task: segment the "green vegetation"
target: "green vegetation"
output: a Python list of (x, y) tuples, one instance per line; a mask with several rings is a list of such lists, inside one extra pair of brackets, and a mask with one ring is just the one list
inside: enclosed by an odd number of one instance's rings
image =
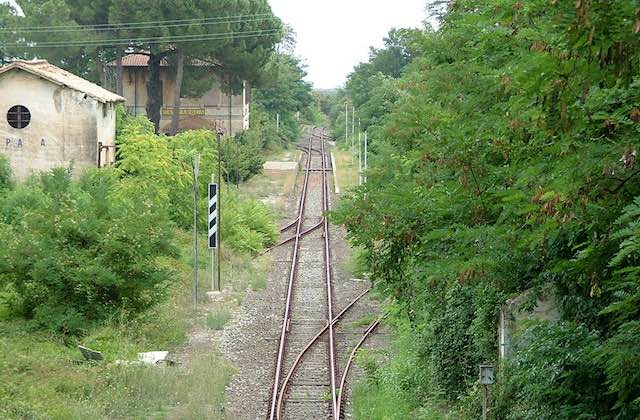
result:
[(216, 330), (222, 330), (226, 324), (231, 318), (231, 314), (226, 310), (223, 310), (207, 314), (206, 323), (207, 327)]
[(261, 105), (271, 116), (272, 121), (275, 122), (276, 116), (280, 115), (280, 136), (287, 141), (297, 140), (301, 133), (297, 114), (303, 121), (316, 122), (319, 113), (314, 113), (315, 98), (312, 94), (311, 85), (304, 80), (306, 73), (299, 60), (291, 54), (275, 53), (265, 67), (264, 75), (256, 92), (254, 98), (257, 104)]
[[(203, 325), (213, 329), (221, 329), (249, 291), (265, 287), (271, 258), (257, 255), (278, 237), (274, 213), (240, 187), (223, 186), (222, 210), (227, 216), (222, 226), (224, 299), (220, 307), (208, 303), (202, 291), (208, 290), (206, 239), (201, 237), (199, 267), (199, 313), (191, 310), (192, 254), (192, 188), (191, 163), (195, 155), (201, 156), (201, 174), (198, 186), (199, 224), (203, 232), (206, 227), (206, 187), (216, 159), (213, 132), (193, 131), (169, 137), (155, 135), (152, 124), (144, 118), (122, 116), (118, 125), (119, 160), (115, 167), (88, 171), (75, 181), (63, 167), (34, 177), (23, 183), (14, 184), (6, 159), (0, 158), (0, 231), (3, 241), (0, 268), (0, 365), (6, 374), (0, 376), (0, 418), (126, 418), (151, 416), (175, 418), (222, 418), (225, 386), (233, 371), (222, 356), (211, 350), (211, 342), (183, 349), (188, 332)], [(188, 362), (183, 366), (161, 369), (115, 364), (115, 360), (136, 361), (138, 351), (171, 350)], [(103, 364), (82, 363), (77, 343), (102, 351), (106, 359)]]
[[(333, 217), (348, 228), (351, 241), (364, 249), (373, 281), (379, 291), (393, 300), (393, 322), (398, 342), (391, 363), (380, 362), (355, 397), (356, 412), (363, 418), (438, 418), (434, 411), (457, 418), (478, 418), (480, 406), (477, 365), (491, 361), (499, 367), (498, 382), (491, 390), (493, 419), (636, 418), (640, 415), (640, 382), (636, 373), (640, 362), (639, 276), (640, 252), (637, 243), (640, 209), (636, 159), (640, 119), (640, 3), (626, 0), (604, 2), (574, 1), (463, 0), (449, 3), (441, 15), (439, 30), (392, 31), (383, 50), (372, 50), (370, 61), (357, 67), (334, 102), (332, 113), (336, 137), (344, 134), (344, 100), (354, 103), (372, 140), (368, 185), (354, 189)], [(511, 357), (499, 364), (496, 328), (499, 311), (507, 299), (527, 292), (535, 296), (543, 290), (551, 290), (560, 313), (559, 322), (519, 323)], [(393, 400), (397, 410), (375, 405), (376, 398)]]
[(135, 313), (143, 311), (162, 298), (168, 285), (171, 272), (157, 266), (157, 259), (171, 255), (171, 229), (164, 209), (154, 202), (153, 189), (125, 199), (117, 193), (117, 180), (114, 171), (90, 171), (77, 183), (71, 181), (69, 170), (57, 169), (27, 184), (20, 186), (0, 200), (0, 228), (3, 244), (0, 254), (0, 278), (8, 293), (3, 298), (8, 304), (13, 313), (32, 320), (35, 325), (72, 334), (76, 334), (108, 318), (116, 309)]
[[(70, 337), (44, 330), (35, 330), (27, 325), (24, 320), (10, 316), (5, 306), (0, 306), (0, 365), (4, 374), (0, 376), (0, 418), (61, 418), (80, 419), (139, 418), (153, 416), (161, 418), (222, 418), (224, 399), (224, 388), (233, 371), (224, 358), (212, 349), (209, 342), (189, 348), (187, 354), (182, 348), (188, 331), (197, 326), (191, 308), (191, 290), (192, 272), (190, 246), (193, 237), (188, 233), (177, 231), (174, 240), (175, 247), (183, 252), (174, 257), (161, 260), (161, 267), (171, 267), (173, 273), (166, 299), (141, 314), (114, 313), (111, 318), (82, 337)], [(180, 359), (188, 363), (177, 367), (155, 368), (114, 364), (116, 360), (135, 361), (139, 351), (170, 350), (181, 355)], [(232, 283), (225, 286), (237, 294), (246, 289), (245, 283), (239, 280), (254, 275), (247, 267), (232, 263), (239, 260), (247, 260), (246, 256), (226, 250), (222, 276)], [(94, 363), (83, 362), (75, 344), (82, 344), (101, 351), (106, 362)], [(203, 244), (201, 264), (201, 290), (205, 290), (207, 253)], [(252, 270), (264, 270), (261, 261)], [(200, 305), (204, 310), (206, 300), (201, 296)]]

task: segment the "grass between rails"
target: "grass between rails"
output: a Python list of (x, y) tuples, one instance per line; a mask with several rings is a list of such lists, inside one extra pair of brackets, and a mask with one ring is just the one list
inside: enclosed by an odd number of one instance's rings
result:
[[(59, 419), (164, 418), (197, 419), (223, 418), (225, 387), (234, 371), (232, 367), (217, 350), (215, 344), (210, 341), (184, 346), (191, 331), (201, 329), (210, 330), (212, 334), (223, 328), (240, 306), (248, 290), (257, 290), (265, 287), (271, 262), (270, 256), (253, 257), (232, 250), (223, 242), (222, 284), (224, 289), (223, 300), (215, 303), (208, 302), (205, 293), (210, 287), (209, 255), (204, 237), (200, 238), (198, 267), (199, 311), (192, 310), (192, 234), (178, 230), (174, 241), (181, 255), (159, 262), (175, 270), (175, 283), (171, 289), (170, 298), (145, 314), (130, 318), (122, 314), (80, 340), (30, 330), (24, 321), (9, 318), (4, 308), (0, 308), (0, 418)], [(187, 355), (188, 362), (181, 366), (170, 368), (154, 368), (115, 365), (115, 360), (136, 360), (138, 352), (164, 350)], [(96, 364), (83, 363), (76, 344), (82, 344), (102, 352), (106, 360)], [(257, 178), (254, 185), (270, 185), (273, 192), (287, 185), (287, 176), (276, 182)], [(259, 188), (241, 186), (241, 194), (256, 194)]]

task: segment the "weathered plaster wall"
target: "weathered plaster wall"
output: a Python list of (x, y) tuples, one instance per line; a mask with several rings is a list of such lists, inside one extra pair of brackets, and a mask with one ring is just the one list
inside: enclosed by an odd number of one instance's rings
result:
[[(231, 112), (231, 131), (235, 134), (243, 131), (249, 128), (249, 106), (248, 99), (250, 95), (245, 91), (240, 94), (231, 96), (231, 111), (229, 107), (229, 96), (221, 92), (220, 83), (216, 80), (211, 89), (198, 98), (181, 98), (181, 108), (204, 109), (204, 115), (185, 115), (180, 118), (181, 127), (190, 128), (212, 128), (216, 122), (225, 132), (229, 131), (229, 116)], [(129, 67), (124, 70), (123, 81), (123, 95), (127, 100), (127, 107), (130, 113), (137, 115), (146, 115), (145, 105), (148, 97), (146, 89), (146, 67)], [(174, 100), (175, 82), (167, 69), (161, 68), (161, 79), (163, 83), (163, 108), (172, 108)], [(166, 131), (170, 128), (171, 115), (163, 115), (161, 121), (161, 131)]]
[(107, 104), (98, 103), (97, 122), (97, 141), (102, 143), (103, 146), (110, 146), (102, 150), (100, 162), (101, 162), (101, 166), (107, 166), (115, 162), (115, 144), (116, 110), (117, 105), (113, 103), (105, 103)]
[[(104, 118), (101, 103), (83, 93), (60, 86), (21, 70), (14, 70), (0, 76), (0, 152), (9, 158), (12, 168), (17, 179), (23, 179), (35, 172), (45, 171), (60, 166), (67, 166), (73, 162), (74, 174), (78, 175), (85, 167), (96, 166), (98, 134), (113, 144), (115, 133), (115, 109), (113, 105)], [(31, 122), (25, 129), (15, 129), (8, 124), (7, 117), (8, 110), (15, 105), (24, 105), (31, 111)]]

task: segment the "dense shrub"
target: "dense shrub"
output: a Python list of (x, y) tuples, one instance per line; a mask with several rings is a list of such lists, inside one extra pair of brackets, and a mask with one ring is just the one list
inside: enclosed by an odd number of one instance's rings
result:
[(253, 133), (245, 133), (234, 138), (226, 137), (222, 140), (221, 155), (222, 160), (225, 164), (224, 178), (228, 183), (239, 184), (248, 180), (257, 174), (261, 173), (265, 161), (259, 141), (251, 135)]
[(234, 249), (254, 253), (258, 253), (275, 242), (278, 237), (278, 232), (274, 216), (270, 210), (261, 202), (251, 199), (241, 199), (237, 193), (234, 192), (226, 194), (225, 200), (226, 204), (226, 209), (224, 217), (224, 222), (221, 227), (221, 233), (223, 241), (228, 245)]
[(8, 159), (4, 156), (0, 154), (0, 195), (4, 191), (12, 187), (13, 184), (11, 168)]
[[(122, 124), (117, 171), (121, 178), (122, 190), (129, 194), (135, 194), (140, 190), (153, 190), (157, 205), (163, 207), (178, 226), (190, 230), (193, 226), (193, 183), (192, 164), (194, 157), (200, 156), (198, 184), (198, 224), (201, 231), (206, 231), (208, 223), (208, 185), (217, 170), (216, 140), (213, 132), (204, 130), (184, 132), (172, 137), (156, 136), (146, 122), (133, 118), (130, 123)], [(224, 221), (221, 226), (221, 238), (234, 249), (253, 252), (259, 252), (274, 242), (277, 236), (274, 217), (262, 203), (249, 199), (240, 198), (236, 192), (222, 185), (224, 197), (220, 203), (220, 209), (224, 216)], [(261, 151), (257, 146), (245, 143), (242, 137), (238, 139), (223, 137), (222, 142), (222, 168), (223, 180), (233, 176), (232, 181), (243, 181), (262, 170)]]
[(571, 323), (563, 323), (552, 325), (546, 322), (537, 322), (527, 328), (515, 344), (512, 358), (508, 360), (505, 373), (507, 388), (513, 392), (513, 403), (505, 406), (505, 412), (499, 414), (509, 419), (563, 419), (586, 418), (598, 419), (606, 416), (613, 402), (611, 396), (601, 391), (600, 386), (604, 378), (600, 365), (593, 363), (593, 352), (598, 341), (596, 336), (585, 328)]
[(111, 316), (116, 311), (140, 312), (153, 305), (163, 294), (170, 280), (169, 272), (158, 268), (157, 258), (171, 253), (171, 226), (165, 210), (156, 204), (152, 192), (139, 191), (136, 195), (122, 196), (114, 170), (88, 171), (79, 182), (72, 181), (68, 169), (58, 168), (19, 186), (0, 201), (0, 229), (4, 245), (0, 248), (0, 279), (2, 286), (9, 287), (12, 292), (7, 303), (15, 312), (31, 320), (34, 325), (73, 334), (80, 332)]
[(637, 418), (640, 393), (635, 369), (640, 359), (639, 348), (633, 340), (639, 319), (640, 249), (637, 242), (640, 215), (637, 150), (640, 119), (638, 2), (623, 0), (605, 2), (462, 0), (448, 3), (437, 31), (391, 33), (384, 50), (373, 50), (369, 62), (359, 65), (349, 77), (343, 98), (362, 111), (363, 127), (369, 130), (371, 158), (367, 184), (353, 191), (334, 216), (347, 227), (352, 241), (364, 249), (376, 287), (392, 299), (409, 320), (418, 358), (433, 372), (436, 394), (457, 402), (477, 396), (477, 363), (497, 361), (497, 312), (507, 298), (549, 287), (556, 296), (561, 317), (559, 325), (523, 328), (520, 352), (500, 377), (506, 392), (499, 394), (499, 418)]

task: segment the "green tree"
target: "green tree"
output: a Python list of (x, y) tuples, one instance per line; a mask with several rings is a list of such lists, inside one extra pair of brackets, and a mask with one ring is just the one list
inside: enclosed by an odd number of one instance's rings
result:
[(298, 122), (296, 116), (315, 104), (311, 85), (304, 80), (307, 74), (299, 60), (291, 55), (280, 53), (276, 53), (264, 67), (259, 85), (254, 94), (254, 102), (262, 106), (275, 122), (278, 115), (281, 123), (281, 128), (285, 133), (285, 137), (289, 140), (295, 140), (298, 135)]
[[(160, 113), (162, 105), (160, 71), (162, 61), (172, 56), (178, 56), (176, 75), (184, 74), (183, 66), (194, 58), (205, 59), (222, 64), (220, 68), (230, 89), (237, 88), (237, 80), (250, 79), (268, 56), (279, 39), (279, 34), (272, 31), (280, 29), (279, 22), (273, 18), (270, 8), (265, 0), (255, 0), (244, 2), (229, 0), (221, 1), (207, 0), (187, 1), (177, 0), (168, 2), (155, 0), (113, 0), (109, 18), (111, 23), (158, 21), (185, 19), (210, 19), (206, 21), (195, 21), (188, 26), (179, 26), (159, 25), (152, 28), (131, 29), (124, 32), (132, 38), (157, 38), (159, 41), (143, 42), (133, 46), (140, 53), (149, 54), (147, 87), (148, 99), (146, 107), (147, 115), (154, 123), (157, 133), (159, 129)], [(258, 19), (239, 19), (234, 17), (264, 13), (271, 15)], [(176, 92), (176, 101), (181, 95), (182, 77), (178, 77)], [(186, 41), (187, 37), (202, 38), (196, 42)], [(259, 36), (261, 31), (266, 31), (269, 36)], [(170, 37), (184, 37), (176, 41)], [(201, 40), (209, 35), (210, 40)], [(211, 21), (214, 17), (219, 20)]]
[[(395, 61), (379, 53), (353, 71), (343, 95), (366, 116), (372, 151), (367, 185), (354, 190), (333, 216), (347, 228), (352, 242), (364, 248), (376, 288), (394, 300), (400, 318), (408, 318), (413, 355), (432, 375), (428, 378), (407, 376), (410, 386), (423, 390), (415, 405), (443, 395), (468, 403), (468, 418), (478, 417), (475, 395), (475, 365), (496, 357), (496, 312), (507, 298), (551, 289), (562, 317), (557, 325), (519, 325), (522, 346), (504, 374), (497, 418), (637, 418), (640, 391), (634, 371), (640, 356), (633, 337), (638, 331), (636, 230), (638, 186), (637, 141), (640, 128), (640, 94), (637, 70), (640, 63), (640, 5), (637, 1), (577, 2), (460, 0), (449, 4), (436, 32), (429, 28), (408, 38), (408, 62), (397, 75)], [(409, 386), (398, 381), (403, 394)]]

